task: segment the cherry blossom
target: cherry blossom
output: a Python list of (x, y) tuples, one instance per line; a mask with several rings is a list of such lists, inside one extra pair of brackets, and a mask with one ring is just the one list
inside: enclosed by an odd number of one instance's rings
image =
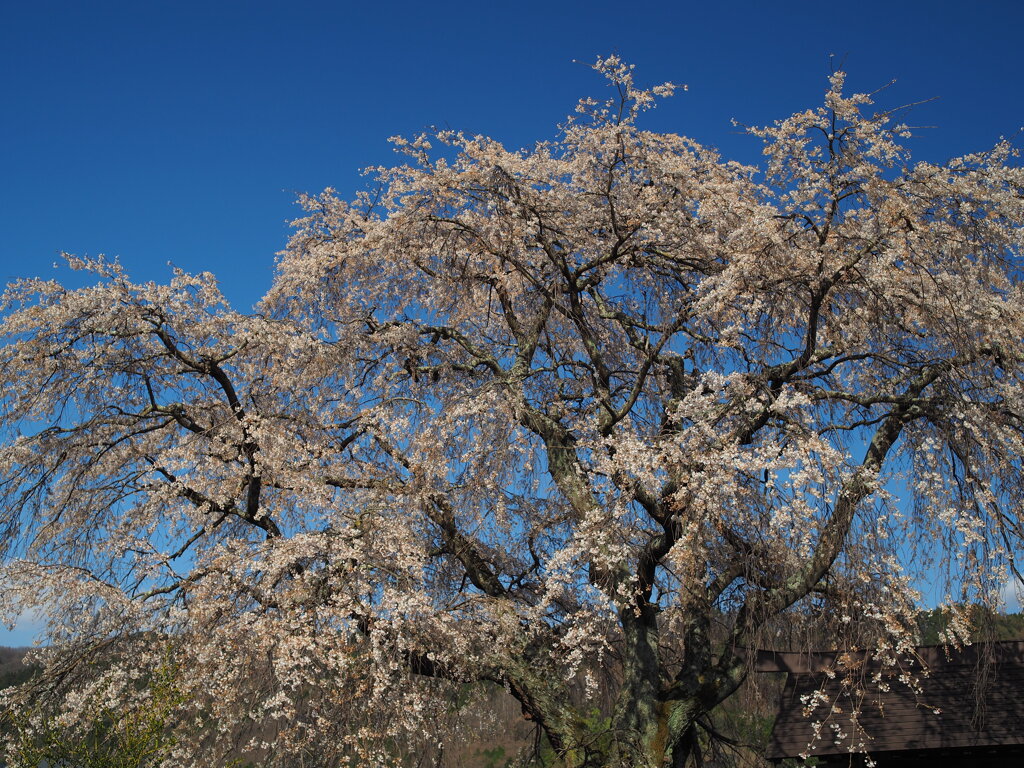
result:
[[(175, 273), (167, 284), (135, 283), (113, 261), (68, 257), (96, 283), (78, 290), (35, 278), (14, 282), (3, 295), (0, 606), (9, 616), (42, 605), (50, 615), (40, 682), (7, 694), (7, 705), (34, 716), (47, 711), (72, 730), (98, 699), (110, 710), (144, 708), (152, 670), (174, 669), (180, 701), (164, 766), (210, 766), (238, 757), (268, 765), (387, 765), (458, 724), (450, 702), (486, 684), (505, 687), (566, 766), (684, 766), (710, 713), (750, 677), (752, 649), (819, 641), (895, 659), (915, 644), (916, 576), (945, 562), (951, 602), (996, 601), (1020, 550), (1024, 397), (1024, 297), (1020, 279), (1024, 178), (1010, 143), (940, 165), (910, 161), (897, 111), (874, 111), (871, 96), (844, 94), (842, 73), (830, 79), (823, 106), (749, 132), (764, 143), (764, 168), (744, 167), (683, 136), (645, 131), (642, 116), (674, 87), (639, 88), (630, 67), (613, 56), (595, 66), (615, 87), (611, 101), (584, 100), (552, 140), (515, 152), (486, 137), (445, 131), (394, 141), (406, 163), (373, 171), (373, 187), (346, 202), (330, 190), (308, 197), (269, 291), (253, 315), (228, 308), (212, 275)], [(597, 700), (610, 701), (608, 733), (596, 739), (588, 715)]]

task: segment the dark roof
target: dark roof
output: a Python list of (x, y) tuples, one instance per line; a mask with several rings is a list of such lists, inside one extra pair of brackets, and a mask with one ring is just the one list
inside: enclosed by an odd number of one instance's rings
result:
[[(884, 752), (905, 757), (927, 751), (932, 754), (954, 751), (1004, 749), (1019, 752), (1024, 744), (1024, 642), (977, 644), (964, 648), (922, 647), (895, 668), (884, 668), (865, 654), (814, 653), (810, 654), (760, 652), (757, 669), (789, 673), (766, 757), (772, 761), (807, 753), (821, 757), (867, 751), (875, 757)], [(820, 689), (829, 699), (805, 717), (806, 702)], [(917, 692), (898, 679), (902, 672), (918, 678)], [(818, 740), (813, 738), (813, 723), (822, 722)], [(885, 669), (881, 684), (873, 678)], [(856, 723), (850, 717), (857, 710)]]

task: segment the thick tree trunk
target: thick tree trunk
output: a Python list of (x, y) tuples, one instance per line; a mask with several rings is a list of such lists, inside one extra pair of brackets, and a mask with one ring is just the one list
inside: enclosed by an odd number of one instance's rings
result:
[(698, 719), (737, 687), (713, 668), (693, 666), (685, 673), (686, 682), (697, 682), (696, 686), (664, 688), (659, 664), (656, 629), (641, 615), (624, 620), (623, 680), (610, 722), (596, 728), (571, 705), (536, 676), (531, 679), (531, 691), (512, 685), (512, 691), (547, 734), (549, 743), (558, 757), (552, 768), (685, 768), (690, 765), (700, 765), (701, 749), (697, 739)]
[(710, 614), (706, 605), (692, 604), (681, 641), (684, 651), (681, 667), (672, 676), (663, 664), (657, 607), (642, 599), (619, 610), (622, 681), (609, 722), (595, 723), (568, 701), (569, 692), (558, 683), (528, 666), (520, 667), (518, 679), (510, 689), (544, 730), (558, 758), (557, 768), (682, 768), (700, 764), (701, 746), (698, 740), (698, 720), (733, 693), (744, 680), (746, 667), (742, 659), (722, 650), (716, 655), (711, 637)]
[(622, 665), (623, 680), (612, 717), (614, 752), (622, 765), (660, 766), (661, 762), (652, 762), (660, 744), (668, 736), (664, 731), (666, 717), (663, 704), (660, 700), (661, 670), (657, 621), (655, 608), (646, 602), (639, 606), (628, 606), (620, 610), (620, 620), (623, 632)]

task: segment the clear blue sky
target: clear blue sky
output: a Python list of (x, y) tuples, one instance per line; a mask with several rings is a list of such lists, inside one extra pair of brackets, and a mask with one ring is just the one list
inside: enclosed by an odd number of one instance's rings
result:
[(213, 270), (237, 308), (249, 308), (270, 285), (274, 254), (285, 245), (296, 193), (334, 186), (346, 195), (364, 183), (357, 172), (367, 165), (393, 162), (387, 137), (437, 125), (490, 135), (514, 147), (550, 137), (581, 95), (601, 96), (604, 83), (583, 63), (614, 51), (636, 65), (641, 82), (673, 81), (690, 87), (648, 116), (645, 126), (687, 134), (739, 160), (757, 161), (759, 146), (732, 129), (730, 118), (757, 125), (818, 104), (835, 53), (857, 90), (873, 90), (897, 79), (880, 98), (885, 107), (934, 98), (910, 112), (908, 121), (929, 127), (910, 145), (921, 159), (938, 160), (988, 147), (1024, 124), (1021, 48), (1024, 4), (1014, 0), (873, 0), (839, 3), (735, 0), (722, 2), (577, 1), (291, 2), (5, 0), (0, 8), (0, 279), (50, 274), (60, 251), (117, 256), (137, 279), (163, 279), (169, 262), (190, 271)]

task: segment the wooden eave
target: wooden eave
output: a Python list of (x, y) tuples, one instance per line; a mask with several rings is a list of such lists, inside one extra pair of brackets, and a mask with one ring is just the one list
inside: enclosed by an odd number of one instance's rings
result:
[[(844, 654), (836, 652), (806, 654), (759, 652), (756, 669), (767, 672), (784, 672), (788, 674), (766, 758), (775, 760), (807, 754), (821, 757), (845, 755), (865, 749), (875, 757), (883, 753), (899, 754), (903, 763), (918, 754), (951, 754), (969, 750), (1019, 751), (1024, 744), (1024, 642), (976, 644), (959, 650), (941, 647), (922, 647), (895, 667), (884, 667), (865, 653)], [(806, 701), (819, 690), (829, 699), (805, 717)], [(901, 674), (917, 678), (917, 692), (899, 678)], [(821, 722), (820, 738), (814, 740), (813, 725)]]

